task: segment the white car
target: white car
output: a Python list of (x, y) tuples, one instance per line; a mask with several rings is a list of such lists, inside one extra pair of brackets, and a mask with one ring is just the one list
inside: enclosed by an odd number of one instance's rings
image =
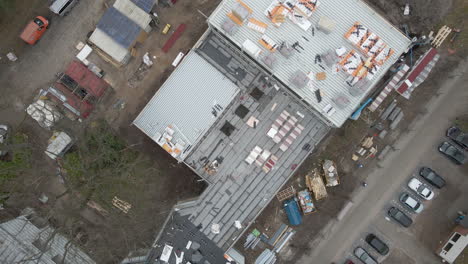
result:
[(1, 144), (5, 143), (8, 133), (9, 128), (8, 127), (7, 125), (0, 124), (0, 144)]
[(1, 157), (7, 154), (8, 152), (5, 145), (7, 143), (7, 139), (9, 131), (9, 127), (6, 125), (0, 124), (0, 157)]
[(415, 192), (420, 196), (426, 200), (431, 200), (434, 196), (434, 194), (429, 188), (416, 178), (412, 177), (408, 184), (408, 187)]

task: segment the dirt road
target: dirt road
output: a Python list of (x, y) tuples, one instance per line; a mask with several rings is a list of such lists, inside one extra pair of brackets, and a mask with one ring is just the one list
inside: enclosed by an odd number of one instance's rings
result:
[[(0, 83), (2, 90), (0, 117), (6, 122), (15, 125), (23, 119), (11, 114), (12, 110), (24, 116), (24, 110), (28, 103), (38, 90), (52, 82), (55, 78), (55, 74), (62, 71), (69, 62), (73, 59), (77, 52), (75, 47), (79, 40), (84, 40), (87, 34), (93, 27), (99, 18), (100, 14), (104, 11), (104, 6), (102, 1), (87, 1), (85, 0), (76, 5), (71, 13), (67, 17), (52, 16), (44, 3), (39, 6), (34, 6), (30, 9), (39, 8), (35, 11), (32, 11), (27, 13), (23, 20), (31, 19), (36, 15), (43, 15), (49, 17), (51, 24), (49, 28), (40, 41), (35, 46), (30, 46), (20, 40), (13, 30), (2, 41), (2, 46), (9, 46), (3, 49), (11, 50), (16, 53), (19, 59), (15, 62), (8, 62), (5, 58), (0, 66)], [(25, 26), (18, 18), (15, 28)]]
[[(418, 164), (420, 155), (435, 147), (433, 143), (439, 141), (452, 120), (461, 113), (467, 113), (468, 91), (464, 85), (468, 80), (465, 74), (468, 69), (468, 61), (464, 61), (453, 74), (440, 89), (439, 96), (434, 98), (427, 106), (427, 113), (412, 124), (410, 132), (401, 139), (394, 147), (395, 151), (376, 169), (371, 172), (368, 177), (368, 187), (357, 189), (351, 197), (354, 205), (341, 222), (334, 220), (329, 225), (315, 241), (311, 242), (309, 254), (303, 256), (298, 263), (304, 264), (309, 263), (328, 263), (339, 260), (343, 251), (347, 250), (360, 233), (364, 230), (375, 217), (383, 217), (382, 215), (378, 215), (384, 205), (407, 178)], [(420, 263), (434, 263), (434, 257), (429, 249), (415, 247), (416, 255), (421, 256)], [(398, 167), (398, 172), (394, 169)]]
[[(14, 131), (20, 131), (28, 135), (31, 143), (34, 147), (32, 169), (1, 187), (15, 195), (0, 214), (0, 219), (10, 219), (27, 206), (35, 207), (43, 216), (53, 212), (53, 223), (61, 228), (71, 219), (77, 218), (84, 222), (82, 231), (88, 239), (80, 245), (91, 253), (92, 257), (99, 263), (116, 263), (134, 249), (149, 246), (174, 202), (198, 196), (205, 186), (189, 168), (177, 162), (148, 137), (130, 125), (132, 120), (174, 69), (171, 63), (178, 53), (190, 49), (207, 27), (204, 17), (197, 10), (209, 15), (220, 0), (180, 1), (171, 8), (156, 7), (162, 26), (169, 22), (173, 27), (167, 35), (161, 35), (161, 28), (155, 28), (143, 44), (137, 46), (137, 55), (128, 65), (118, 68), (106, 62), (95, 52), (88, 59), (104, 70), (106, 80), (112, 80), (113, 92), (97, 105), (97, 109), (88, 119), (81, 123), (64, 119), (55, 129), (62, 129), (67, 131), (81, 143), (84, 139), (84, 132), (94, 120), (105, 119), (112, 127), (140, 156), (144, 173), (130, 175), (122, 182), (138, 184), (139, 188), (126, 188), (125, 184), (118, 184), (115, 177), (108, 179), (116, 183), (102, 190), (134, 204), (130, 215), (124, 215), (108, 207), (113, 215), (104, 219), (92, 210), (75, 206), (81, 194), (65, 197), (58, 203), (52, 198), (62, 194), (64, 186), (55, 175), (56, 165), (44, 155), (43, 150), (52, 132), (43, 129), (24, 112), (39, 90), (54, 82), (58, 73), (64, 70), (67, 64), (74, 59), (78, 51), (75, 47), (79, 41), (85, 41), (106, 9), (105, 3), (112, 4), (113, 0), (81, 0), (66, 17), (55, 16), (48, 9), (49, 0), (15, 0), (11, 8), (0, 19), (2, 38), (0, 42), (0, 85), (2, 93), (0, 97), (0, 123), (8, 123)], [(33, 46), (26, 45), (18, 36), (30, 19), (38, 15), (49, 17), (52, 24), (39, 42)], [(147, 51), (157, 58), (154, 66), (131, 87), (129, 81), (141, 63), (141, 56)], [(167, 54), (161, 51), (162, 46), (181, 22), (187, 24), (187, 29)], [(47, 206), (39, 205), (36, 198), (43, 193), (51, 198)], [(5, 53), (13, 51), (20, 58), (14, 62), (7, 61)], [(126, 103), (124, 110), (113, 107), (117, 98)], [(108, 201), (102, 205), (109, 206)]]

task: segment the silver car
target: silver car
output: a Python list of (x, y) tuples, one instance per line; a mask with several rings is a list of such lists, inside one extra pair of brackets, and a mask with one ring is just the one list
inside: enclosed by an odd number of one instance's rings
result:
[(354, 251), (354, 255), (360, 260), (364, 263), (367, 264), (377, 264), (377, 261), (371, 256), (362, 248), (361, 247), (357, 247)]
[(400, 202), (407, 207), (416, 213), (421, 213), (424, 208), (422, 204), (416, 199), (407, 193), (405, 191), (400, 197)]

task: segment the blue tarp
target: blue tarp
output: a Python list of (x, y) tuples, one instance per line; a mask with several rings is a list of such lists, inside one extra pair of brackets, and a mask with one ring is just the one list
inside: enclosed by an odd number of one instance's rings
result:
[(97, 27), (109, 36), (116, 42), (122, 46), (127, 49), (132, 45), (137, 38), (140, 33), (142, 29), (134, 22), (121, 13), (113, 7), (110, 7), (104, 14), (99, 22), (98, 21)]
[(155, 0), (131, 0), (131, 2), (132, 2), (140, 8), (146, 12), (149, 13), (153, 7), (155, 3)]
[(301, 224), (302, 222), (302, 217), (296, 200), (295, 199), (292, 199), (284, 201), (283, 206), (286, 213), (289, 221), (291, 225), (296, 226)]

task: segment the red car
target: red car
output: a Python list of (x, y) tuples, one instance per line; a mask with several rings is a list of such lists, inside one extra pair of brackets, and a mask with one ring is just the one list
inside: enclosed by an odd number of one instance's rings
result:
[(31, 45), (33, 45), (40, 39), (47, 29), (49, 24), (49, 21), (45, 18), (41, 16), (37, 16), (36, 18), (29, 22), (29, 23), (25, 28), (19, 37), (27, 43)]

